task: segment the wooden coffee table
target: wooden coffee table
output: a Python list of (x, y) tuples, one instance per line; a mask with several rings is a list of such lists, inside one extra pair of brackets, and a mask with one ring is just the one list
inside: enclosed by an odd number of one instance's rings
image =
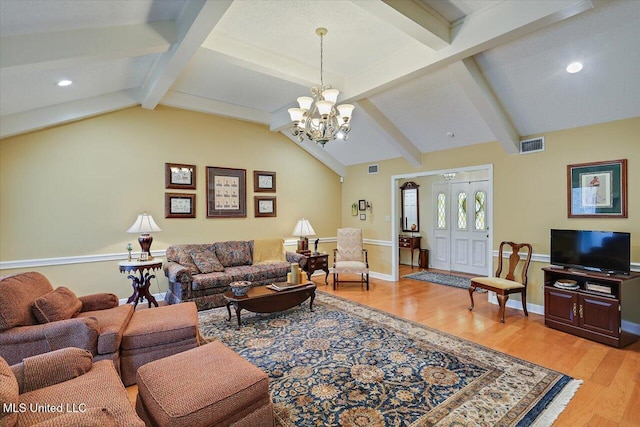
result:
[[(277, 291), (270, 289), (265, 286), (251, 287), (246, 296), (235, 296), (232, 291), (227, 291), (223, 295), (227, 302), (226, 306), (229, 314), (228, 320), (231, 320), (231, 306), (234, 306), (239, 327), (241, 324), (241, 311), (244, 309), (251, 312), (258, 313), (271, 313), (286, 310), (302, 303), (310, 298), (310, 310), (313, 311), (313, 303), (315, 296), (316, 284), (310, 281), (297, 287), (285, 290)], [(287, 286), (287, 283), (276, 283), (276, 285), (283, 286)]]

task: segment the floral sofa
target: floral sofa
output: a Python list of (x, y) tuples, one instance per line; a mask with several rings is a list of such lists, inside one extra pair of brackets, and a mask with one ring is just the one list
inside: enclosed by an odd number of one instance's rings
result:
[(170, 305), (188, 301), (194, 301), (199, 311), (227, 305), (222, 293), (230, 289), (229, 284), (236, 281), (249, 281), (253, 287), (287, 280), (287, 273), (291, 271), (291, 263), (297, 263), (303, 266), (307, 259), (302, 255), (284, 251), (284, 241), (280, 239), (266, 239), (262, 240), (216, 242), (212, 244), (181, 244), (171, 245), (166, 251), (166, 261), (164, 271), (169, 283), (165, 299)]

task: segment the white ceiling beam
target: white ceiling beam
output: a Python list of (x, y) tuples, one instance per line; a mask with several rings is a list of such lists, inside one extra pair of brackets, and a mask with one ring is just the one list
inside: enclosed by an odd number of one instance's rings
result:
[[(224, 34), (212, 33), (201, 46), (225, 56), (226, 61), (250, 70), (305, 86), (319, 86), (319, 69), (301, 63), (293, 59), (280, 55), (246, 44)], [(344, 83), (343, 77), (324, 71), (324, 81), (331, 81), (335, 87), (342, 87)]]
[(423, 4), (414, 0), (384, 0), (380, 1), (361, 0), (352, 2), (423, 44), (434, 50), (438, 50), (448, 46), (451, 42), (450, 31), (450, 24), (438, 14)]
[(160, 53), (168, 51), (176, 36), (175, 22), (166, 21), (152, 23), (94, 28), (52, 32), (44, 32), (2, 37), (0, 39), (0, 69), (23, 69), (29, 71), (67, 67), (99, 60), (138, 56)]
[(142, 103), (143, 108), (153, 109), (166, 93), (184, 69), (231, 4), (233, 0), (194, 0), (186, 3), (181, 14), (176, 22), (177, 34), (177, 41), (170, 51), (160, 57), (149, 73), (142, 89), (143, 96)]
[(358, 107), (371, 118), (371, 119), (377, 126), (380, 132), (388, 143), (394, 147), (401, 155), (405, 159), (412, 165), (416, 167), (421, 166), (422, 162), (422, 154), (418, 147), (401, 132), (369, 99), (362, 99), (357, 102)]
[(268, 125), (271, 120), (271, 115), (263, 111), (226, 103), (219, 101), (170, 90), (166, 94), (160, 102), (163, 105), (189, 110), (212, 114), (232, 118)]
[(138, 99), (133, 90), (127, 90), (104, 95), (50, 106), (24, 112), (7, 115), (0, 117), (0, 138), (3, 138), (44, 128), (50, 126), (66, 123), (130, 107), (138, 104)]
[(308, 153), (317, 160), (322, 163), (334, 172), (340, 176), (346, 176), (347, 172), (347, 167), (338, 161), (325, 150), (316, 144), (305, 139), (302, 143), (298, 142), (297, 138), (288, 132), (282, 132), (282, 134)]
[(467, 58), (449, 66), (448, 70), (453, 71), (453, 76), (462, 88), (475, 108), (477, 112), (483, 119), (496, 138), (508, 154), (514, 154), (519, 152), (519, 143), (520, 137), (509, 117), (496, 97), (492, 89), (477, 65), (473, 58)]
[(556, 1), (528, 0), (526, 1), (505, 1), (480, 13), (470, 16), (455, 29), (451, 45), (434, 52), (422, 45), (401, 52), (396, 56), (379, 64), (375, 68), (350, 77), (343, 89), (343, 94), (347, 100), (355, 100), (367, 97), (426, 73), (431, 72), (481, 52), (498, 46), (595, 7), (590, 0), (560, 0)]

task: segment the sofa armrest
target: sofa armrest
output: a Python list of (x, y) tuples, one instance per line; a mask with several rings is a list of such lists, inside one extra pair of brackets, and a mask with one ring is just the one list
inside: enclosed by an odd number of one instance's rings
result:
[(20, 363), (10, 367), (18, 382), (20, 394), (61, 383), (77, 377), (87, 372), (91, 369), (93, 362), (92, 355), (88, 351), (70, 347), (26, 358)]
[(307, 263), (307, 259), (303, 254), (287, 251), (286, 254), (286, 258), (287, 262), (294, 263), (298, 263), (300, 267), (304, 267)]
[(98, 293), (79, 297), (79, 299), (82, 303), (82, 307), (81, 312), (101, 310), (109, 309), (115, 307), (119, 306), (119, 301), (118, 297), (114, 294), (110, 293)]
[(190, 283), (193, 281), (193, 277), (188, 267), (186, 267), (178, 263), (174, 262), (166, 262), (163, 268), (165, 275), (170, 282), (179, 283)]

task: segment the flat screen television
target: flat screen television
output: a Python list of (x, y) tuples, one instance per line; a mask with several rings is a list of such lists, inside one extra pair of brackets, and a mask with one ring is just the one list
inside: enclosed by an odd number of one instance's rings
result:
[(631, 233), (621, 232), (578, 230), (567, 230), (551, 229), (550, 250), (550, 264), (559, 266), (582, 269), (610, 274), (630, 274)]

